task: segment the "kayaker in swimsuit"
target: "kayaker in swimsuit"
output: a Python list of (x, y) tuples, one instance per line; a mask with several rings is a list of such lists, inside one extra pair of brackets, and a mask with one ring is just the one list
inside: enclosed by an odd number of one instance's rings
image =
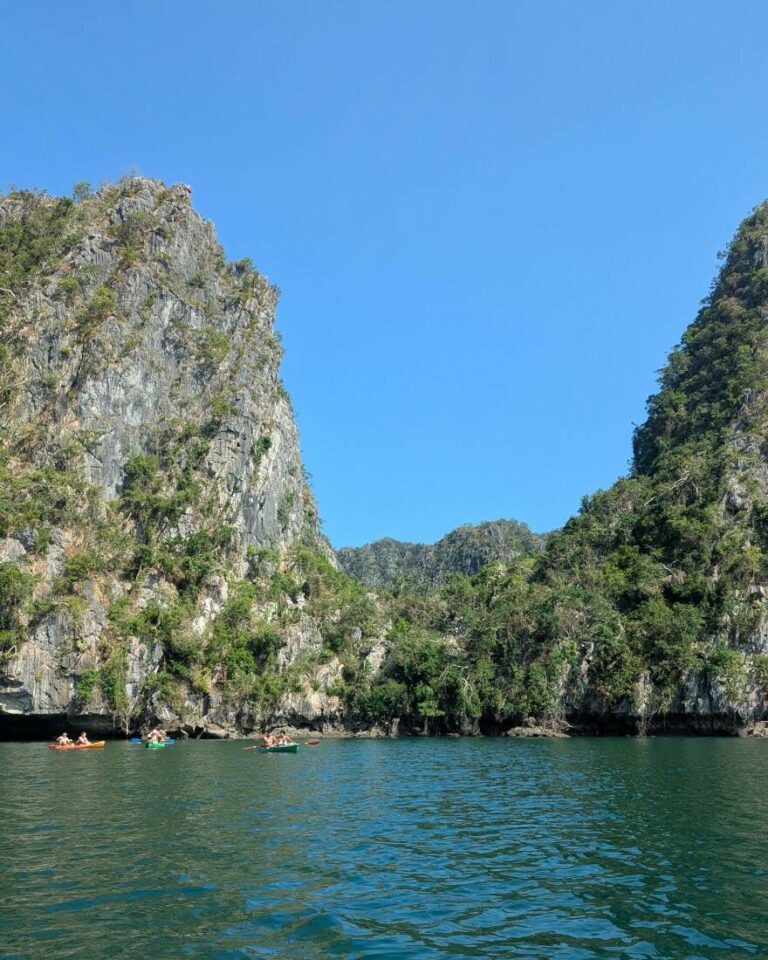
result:
[(153, 728), (146, 737), (146, 741), (152, 743), (157, 743), (164, 739), (164, 736), (161, 737), (161, 731), (157, 728)]
[(90, 743), (86, 732), (82, 732), (78, 738), (76, 742), (77, 745), (89, 745)]
[(67, 745), (72, 745), (73, 741), (71, 740), (66, 732), (64, 732), (56, 740), (57, 744), (64, 746)]
[(262, 746), (267, 747), (274, 746), (278, 744), (278, 739), (275, 735), (270, 733), (263, 736), (262, 741)]

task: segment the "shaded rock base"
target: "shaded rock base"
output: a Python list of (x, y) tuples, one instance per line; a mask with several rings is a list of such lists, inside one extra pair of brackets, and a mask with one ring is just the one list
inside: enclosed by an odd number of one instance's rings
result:
[(118, 731), (109, 718), (102, 715), (30, 714), (26, 715), (16, 715), (0, 714), (0, 741), (51, 740), (65, 731), (73, 738), (85, 731), (91, 739), (111, 739), (116, 738), (125, 739), (124, 731)]

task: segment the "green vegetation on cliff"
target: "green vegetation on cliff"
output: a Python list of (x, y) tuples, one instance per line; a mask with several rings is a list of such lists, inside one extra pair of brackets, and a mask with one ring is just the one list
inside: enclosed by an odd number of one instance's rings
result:
[[(767, 673), (761, 638), (768, 557), (768, 204), (762, 205), (741, 225), (711, 292), (660, 375), (660, 391), (648, 401), (648, 421), (636, 431), (633, 471), (610, 488), (585, 499), (579, 514), (549, 538), (543, 554), (515, 563), (491, 566), (472, 578), (456, 576), (439, 590), (418, 599), (406, 590), (391, 601), (420, 629), (455, 638), (448, 661), (404, 661), (398, 652), (402, 634), (392, 631), (392, 662), (368, 698), (379, 715), (399, 716), (404, 702), (413, 718), (456, 715), (457, 688), (468, 718), (482, 717), (487, 724), (508, 725), (532, 715), (538, 718), (623, 711), (638, 720), (684, 712), (684, 685), (720, 683), (732, 712), (752, 696), (750, 707), (758, 717), (765, 711)], [(463, 679), (456, 688), (450, 679), (455, 674)]]
[(495, 520), (476, 525), (463, 525), (452, 531), (433, 544), (408, 543), (386, 538), (355, 548), (343, 548), (337, 551), (339, 562), (345, 571), (370, 587), (390, 589), (407, 585), (416, 589), (442, 586), (455, 572), (471, 575), (478, 573), (488, 562), (508, 562), (541, 552), (546, 542), (546, 536), (532, 532), (527, 525), (513, 520)]
[(278, 657), (300, 622), (304, 602), (322, 618), (329, 646), (338, 645), (348, 605), (361, 610), (362, 587), (337, 572), (325, 557), (331, 554), (317, 528), (317, 512), (302, 470), (295, 428), (278, 373), (281, 350), (273, 325), (277, 293), (247, 259), (228, 265), (211, 229), (190, 207), (188, 188), (131, 176), (95, 192), (79, 184), (73, 201), (21, 190), (0, 198), (0, 668), (33, 702), (45, 688), (48, 711), (111, 710), (125, 727), (148, 711), (170, 707), (182, 718), (210, 697), (257, 713), (307, 682), (324, 651), (304, 651), (301, 631), (292, 656)]
[(386, 540), (340, 553), (341, 571), (320, 532), (286, 392), (278, 376), (282, 350), (273, 323), (277, 292), (247, 259), (228, 265), (211, 229), (190, 207), (188, 188), (128, 177), (95, 192), (79, 184), (73, 201), (22, 191), (0, 198), (0, 669), (22, 710), (110, 712), (123, 727), (159, 713), (191, 729), (248, 729), (276, 715), (307, 721), (385, 726), (395, 720), (411, 731), (504, 729), (528, 720), (610, 718), (642, 729), (687, 715), (762, 719), (768, 693), (768, 645), (765, 618), (768, 570), (768, 206), (759, 207), (740, 227), (702, 310), (671, 354), (635, 440), (631, 474), (585, 500), (578, 515), (545, 539), (512, 520), (462, 527), (430, 546)]

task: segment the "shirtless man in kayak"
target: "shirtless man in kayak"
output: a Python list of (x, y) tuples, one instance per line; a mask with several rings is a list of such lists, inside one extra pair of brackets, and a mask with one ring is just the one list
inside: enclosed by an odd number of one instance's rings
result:
[(66, 732), (64, 732), (56, 739), (56, 743), (62, 746), (72, 745), (73, 741), (71, 740)]
[(278, 734), (270, 733), (262, 736), (261, 747), (272, 747), (279, 746), (290, 745), (294, 742), (284, 733)]
[(91, 745), (89, 740), (86, 732), (82, 732), (78, 738), (76, 742), (77, 745)]

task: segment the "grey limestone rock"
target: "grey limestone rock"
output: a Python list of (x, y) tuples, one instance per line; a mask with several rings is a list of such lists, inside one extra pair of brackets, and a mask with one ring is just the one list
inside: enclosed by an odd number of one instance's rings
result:
[(444, 584), (453, 573), (476, 574), (485, 565), (492, 562), (508, 563), (516, 558), (541, 552), (546, 541), (546, 535), (535, 534), (524, 524), (511, 520), (496, 520), (477, 525), (465, 525), (455, 529), (433, 544), (408, 543), (390, 538), (386, 538), (355, 548), (346, 547), (338, 550), (337, 554), (341, 568), (368, 586), (375, 588), (391, 588), (399, 581), (407, 581), (424, 588), (432, 588)]
[[(121, 657), (120, 690), (111, 694), (131, 713), (163, 663), (163, 644), (141, 642), (129, 633), (117, 642), (113, 613), (119, 600), (134, 617), (143, 610), (180, 608), (180, 585), (169, 582), (160, 568), (123, 570), (115, 559), (62, 588), (69, 566), (96, 550), (110, 522), (113, 537), (140, 543), (149, 535), (138, 520), (119, 519), (129, 464), (142, 455), (155, 458), (160, 470), (154, 496), (170, 499), (184, 478), (195, 495), (152, 536), (172, 545), (226, 534), (228, 547), (218, 550), (218, 570), (187, 603), (181, 634), (208, 638), (234, 584), (247, 573), (251, 552), (267, 550), (279, 560), (296, 544), (310, 543), (335, 564), (332, 551), (318, 530), (313, 498), (304, 478), (296, 423), (278, 372), (282, 352), (273, 326), (278, 291), (247, 262), (227, 263), (212, 226), (192, 208), (189, 186), (130, 176), (71, 207), (53, 198), (16, 194), (0, 199), (0, 228), (25, 223), (42, 212), (65, 209), (72, 237), (6, 296), (7, 323), (1, 341), (12, 352), (13, 393), (1, 409), (15, 461), (28, 470), (68, 470), (75, 500), (58, 526), (46, 528), (47, 543), (39, 543), (41, 525), (0, 537), (0, 559), (35, 578), (33, 599), (44, 613), (18, 613), (20, 640), (1, 655), (0, 714), (75, 714), (87, 708), (78, 700), (78, 681)], [(305, 616), (290, 632), (281, 661), (286, 664), (319, 645), (317, 627)], [(107, 681), (100, 675), (87, 710), (114, 714), (98, 689)], [(189, 696), (202, 727), (216, 691), (211, 697)], [(177, 715), (158, 693), (143, 709)], [(218, 717), (219, 729), (233, 731), (239, 722), (237, 710)], [(317, 705), (311, 696), (302, 702), (310, 712)]]

